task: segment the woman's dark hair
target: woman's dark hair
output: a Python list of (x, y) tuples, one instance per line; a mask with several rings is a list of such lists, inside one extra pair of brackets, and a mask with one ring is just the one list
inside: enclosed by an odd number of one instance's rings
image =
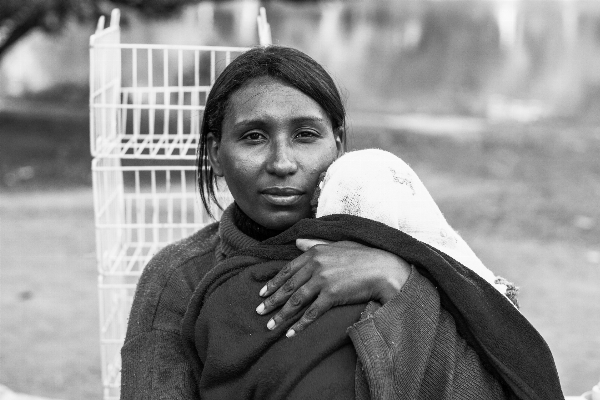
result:
[[(242, 54), (233, 60), (217, 78), (207, 98), (200, 133), (200, 141), (197, 153), (197, 181), (202, 202), (208, 214), (212, 216), (209, 205), (212, 200), (218, 207), (222, 209), (215, 196), (215, 187), (218, 182), (208, 159), (208, 134), (211, 133), (220, 141), (222, 124), (232, 94), (253, 79), (266, 76), (272, 77), (297, 89), (318, 103), (326, 113), (331, 121), (333, 129), (344, 128), (342, 135), (345, 135), (345, 110), (338, 90), (332, 78), (321, 65), (307, 55), (295, 49), (279, 46), (255, 47)], [(342, 142), (345, 146), (345, 137), (341, 137)]]

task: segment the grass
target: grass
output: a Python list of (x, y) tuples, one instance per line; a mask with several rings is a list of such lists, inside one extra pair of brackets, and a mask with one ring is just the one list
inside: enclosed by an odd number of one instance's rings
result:
[[(554, 355), (565, 393), (571, 395), (589, 390), (600, 378), (600, 201), (600, 129), (582, 122), (549, 121), (528, 126), (510, 125), (492, 126), (477, 139), (463, 141), (402, 131), (363, 129), (352, 137), (351, 148), (378, 147), (397, 153), (415, 169), (452, 225), (458, 230), (489, 268), (519, 285), (522, 311), (547, 341)], [(26, 119), (15, 115), (0, 114), (0, 153), (2, 192), (0, 199), (0, 382), (17, 391), (66, 399), (101, 398), (101, 392), (93, 211), (89, 172), (89, 150), (87, 142), (87, 120)]]
[(98, 296), (96, 286), (94, 222), (91, 189), (85, 188), (59, 191), (28, 191), (3, 194), (0, 198), (0, 319), (0, 382), (15, 391), (65, 399), (101, 399)]

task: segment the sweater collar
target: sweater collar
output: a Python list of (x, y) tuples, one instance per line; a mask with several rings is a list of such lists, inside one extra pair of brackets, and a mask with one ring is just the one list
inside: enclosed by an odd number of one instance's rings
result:
[(234, 201), (233, 203), (226, 208), (221, 217), (219, 228), (219, 232), (220, 242), (216, 249), (216, 260), (220, 261), (228, 257), (233, 253), (247, 247), (258, 244), (263, 241), (282, 233), (283, 231), (268, 229), (257, 223), (244, 213)]
[(234, 216), (236, 204), (234, 202), (226, 208), (221, 217), (219, 225), (219, 232), (220, 242), (216, 249), (216, 255), (217, 261), (221, 261), (236, 251), (259, 243), (259, 241), (243, 232), (236, 226)]
[(269, 229), (259, 224), (252, 219), (235, 203), (234, 203), (232, 216), (234, 224), (240, 231), (253, 238), (261, 242), (277, 235), (284, 231), (278, 230)]

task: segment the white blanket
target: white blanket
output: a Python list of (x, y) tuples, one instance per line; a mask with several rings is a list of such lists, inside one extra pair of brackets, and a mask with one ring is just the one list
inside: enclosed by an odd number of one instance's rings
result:
[(484, 265), (467, 244), (448, 223), (424, 185), (413, 170), (403, 160), (388, 152), (377, 149), (368, 149), (347, 153), (334, 162), (328, 169), (320, 187), (316, 217), (337, 214), (346, 214), (363, 217), (380, 222), (399, 230), (447, 254), (475, 272), (499, 290), (502, 294), (506, 294), (507, 288), (503, 279), (498, 277)]

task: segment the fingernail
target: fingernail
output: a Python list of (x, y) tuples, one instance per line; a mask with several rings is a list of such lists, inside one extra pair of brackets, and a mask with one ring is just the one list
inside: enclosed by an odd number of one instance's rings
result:
[(292, 337), (297, 333), (292, 329), (291, 329), (287, 331), (286, 336), (288, 338)]
[(259, 295), (260, 297), (261, 295), (261, 297), (265, 295), (267, 291), (267, 285), (266, 285), (260, 290)]
[(265, 308), (264, 303), (262, 303), (256, 308), (256, 312), (259, 314), (262, 314), (263, 313)]
[(267, 327), (270, 331), (271, 330), (275, 327), (275, 321), (272, 319), (270, 319), (267, 325)]

